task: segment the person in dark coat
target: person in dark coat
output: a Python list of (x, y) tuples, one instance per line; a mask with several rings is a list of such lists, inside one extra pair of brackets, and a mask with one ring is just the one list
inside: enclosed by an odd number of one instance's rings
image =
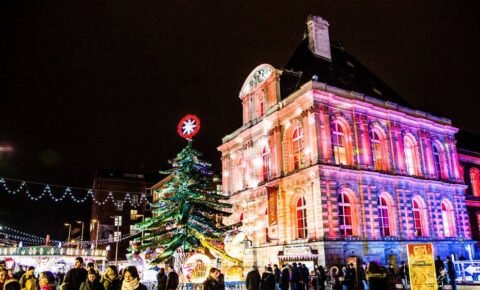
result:
[(179, 279), (178, 275), (175, 271), (172, 264), (168, 266), (168, 271), (166, 287), (167, 290), (176, 290), (179, 284)]
[(87, 280), (80, 285), (80, 290), (104, 290), (104, 289), (103, 285), (99, 282), (99, 280), (97, 276), (97, 272), (92, 268), (90, 268), (87, 273)]
[(399, 270), (399, 275), (402, 281), (403, 287), (406, 289), (410, 288), (409, 287), (409, 271), (408, 266), (405, 261), (402, 261)]
[(449, 280), (449, 284), (452, 286), (452, 290), (456, 290), (456, 273), (453, 262), (452, 262), (450, 257), (447, 256), (447, 272)]
[(70, 285), (70, 289), (75, 290), (79, 290), (82, 283), (86, 281), (88, 275), (87, 270), (83, 268), (83, 258), (78, 256), (75, 260), (74, 268), (70, 269), (66, 274), (64, 282)]
[(388, 289), (388, 284), (386, 279), (386, 275), (385, 271), (382, 270), (377, 263), (372, 261), (368, 265), (366, 271), (366, 278), (368, 283), (369, 289), (370, 290), (384, 290)]
[(350, 263), (347, 268), (345, 274), (345, 279), (344, 283), (346, 286), (348, 290), (353, 290), (355, 289), (356, 281), (356, 272), (353, 263)]
[(280, 282), (279, 286), (281, 290), (288, 290), (290, 285), (290, 274), (288, 266), (288, 264), (285, 264), (281, 272), (281, 275)]
[(258, 270), (256, 266), (253, 266), (251, 271), (249, 272), (248, 272), (245, 283), (246, 287), (247, 290), (259, 290), (260, 286), (261, 278)]
[(100, 282), (103, 286), (105, 290), (120, 290), (121, 286), (121, 281), (119, 276), (118, 273), (117, 267), (114, 265), (109, 265), (105, 273), (102, 277), (100, 281)]
[(138, 271), (136, 267), (134, 266), (129, 266), (123, 270), (123, 278), (124, 278), (122, 283), (121, 290), (147, 290), (147, 288), (144, 284), (140, 283), (140, 279)]
[(157, 277), (157, 290), (166, 290), (167, 279), (167, 275), (165, 274), (165, 270), (164, 268), (160, 268), (158, 273), (157, 274), (156, 279)]
[(275, 265), (274, 263), (274, 275), (276, 288), (277, 290), (280, 289), (281, 272), (281, 271), (276, 263)]
[(275, 290), (275, 276), (274, 276), (272, 267), (268, 266), (270, 267), (266, 267), (266, 269), (261, 278), (260, 289), (263, 290)]
[(445, 267), (444, 263), (441, 259), (440, 256), (437, 256), (436, 260), (435, 258), (435, 267), (436, 275), (437, 279), (441, 274), (441, 271), (446, 268)]
[(221, 283), (219, 279), (221, 273), (219, 269), (215, 268), (212, 267), (209, 272), (207, 279), (203, 282), (202, 286), (202, 290), (223, 290), (221, 289), (225, 287), (221, 285)]
[(317, 276), (318, 274), (319, 288), (321, 290), (325, 290), (325, 285), (327, 278), (325, 270), (323, 267), (323, 266), (320, 265), (317, 270), (316, 273)]

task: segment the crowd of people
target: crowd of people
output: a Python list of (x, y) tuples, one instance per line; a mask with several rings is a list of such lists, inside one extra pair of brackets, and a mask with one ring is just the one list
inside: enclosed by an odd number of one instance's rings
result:
[[(356, 267), (353, 263), (339, 267), (335, 266), (326, 269), (321, 266), (316, 266), (310, 271), (306, 265), (301, 263), (284, 264), (281, 269), (276, 265), (266, 265), (261, 275), (257, 267), (253, 266), (246, 276), (245, 285), (246, 290), (325, 290), (327, 285), (331, 290), (382, 290), (409, 289), (409, 272), (408, 265), (404, 262), (397, 268), (391, 265), (385, 268), (374, 262)], [(35, 270), (33, 266), (15, 272), (0, 262), (0, 290), (147, 290), (146, 286), (140, 282), (140, 278), (137, 268), (133, 266), (128, 266), (119, 272), (116, 266), (110, 264), (102, 275), (96, 270), (93, 263), (88, 263), (85, 268), (82, 257), (77, 257), (73, 268), (65, 274), (59, 272), (55, 274), (49, 271), (44, 271), (35, 276)], [(451, 285), (453, 290), (456, 290), (455, 280), (456, 276), (453, 263), (448, 256), (445, 264), (438, 255), (435, 264), (436, 274), (439, 285)], [(179, 278), (172, 265), (166, 269), (160, 268), (157, 275), (157, 290), (176, 290), (179, 285)], [(206, 279), (202, 285), (203, 290), (225, 290), (224, 276), (218, 268), (211, 268)]]
[[(35, 267), (31, 266), (25, 269), (21, 268), (16, 272), (6, 268), (4, 263), (0, 262), (0, 290), (147, 290), (146, 286), (140, 282), (140, 277), (137, 268), (133, 266), (129, 266), (123, 269), (119, 272), (116, 266), (110, 264), (102, 275), (96, 270), (94, 263), (88, 263), (85, 268), (82, 257), (76, 257), (74, 267), (65, 274), (62, 272), (54, 273), (50, 271), (44, 271), (39, 273), (38, 278), (35, 274)], [(178, 275), (177, 277), (177, 286), (178, 284)]]

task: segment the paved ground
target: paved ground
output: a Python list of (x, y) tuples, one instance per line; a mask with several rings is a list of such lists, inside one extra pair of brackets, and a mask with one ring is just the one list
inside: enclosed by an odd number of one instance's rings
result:
[(457, 288), (459, 290), (480, 290), (480, 284), (476, 285), (458, 285)]

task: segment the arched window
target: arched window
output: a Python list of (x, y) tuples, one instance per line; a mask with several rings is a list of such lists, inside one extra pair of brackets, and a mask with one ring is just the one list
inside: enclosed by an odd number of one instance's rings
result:
[(300, 197), (297, 201), (296, 206), (296, 211), (297, 231), (297, 238), (302, 239), (304, 239), (308, 237), (307, 224), (306, 205), (304, 197)]
[(258, 117), (260, 117), (264, 115), (265, 111), (265, 100), (264, 95), (263, 93), (258, 95)]
[(269, 180), (270, 176), (270, 151), (268, 147), (269, 146), (265, 146), (262, 153), (262, 166), (263, 180), (265, 181)]
[(339, 218), (339, 224), (340, 234), (345, 237), (354, 235), (353, 234), (352, 225), (352, 205), (349, 198), (346, 193), (341, 193), (338, 198)]
[(435, 177), (440, 178), (448, 176), (444, 171), (446, 167), (445, 160), (445, 154), (441, 146), (441, 145), (436, 142), (434, 142), (432, 146), (433, 162), (433, 167), (435, 170)]
[(347, 161), (346, 137), (344, 128), (338, 123), (340, 122), (333, 122), (332, 125), (332, 143), (335, 160), (336, 165), (337, 164), (341, 164), (345, 165), (348, 164)]
[(389, 205), (386, 198), (384, 196), (380, 196), (378, 202), (378, 208), (379, 220), (380, 232), (382, 237), (386, 237), (391, 236), (390, 220)]
[(416, 143), (412, 136), (406, 135), (404, 139), (405, 164), (407, 172), (410, 175), (417, 175), (417, 171), (418, 157), (416, 150), (417, 150), (416, 145)]
[(448, 200), (443, 200), (441, 204), (441, 209), (443, 226), (444, 230), (445, 237), (454, 237), (455, 235), (455, 226), (454, 213), (453, 208), (451, 204)]
[(371, 150), (374, 167), (375, 170), (388, 170), (388, 163), (387, 150), (386, 146), (387, 146), (384, 135), (380, 131), (376, 129), (372, 129), (370, 132)]
[(293, 132), (292, 140), (293, 158), (293, 166), (294, 170), (300, 169), (301, 165), (301, 161), (303, 152), (303, 131), (302, 127), (298, 126)]
[(470, 176), (472, 192), (473, 196), (480, 196), (480, 170), (476, 168), (471, 168), (470, 171)]
[(422, 201), (419, 197), (413, 199), (412, 203), (413, 221), (413, 225), (414, 235), (417, 237), (423, 237), (427, 236), (426, 219), (426, 209), (423, 200)]

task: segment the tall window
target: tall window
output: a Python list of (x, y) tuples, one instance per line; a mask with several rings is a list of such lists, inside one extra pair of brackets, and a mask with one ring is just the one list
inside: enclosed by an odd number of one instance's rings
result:
[(345, 134), (343, 127), (338, 123), (340, 122), (333, 122), (332, 125), (332, 142), (335, 160), (336, 165), (337, 164), (341, 164), (346, 165), (347, 163), (347, 158)]
[(265, 100), (264, 95), (265, 94), (261, 93), (257, 95), (258, 105), (258, 117), (260, 117), (264, 115), (265, 111)]
[(384, 150), (383, 149), (383, 145), (384, 140), (381, 136), (377, 130), (371, 130), (370, 133), (371, 148), (374, 167), (375, 170), (385, 170), (388, 168), (385, 168), (384, 164), (385, 162), (383, 154)]
[(341, 193), (338, 198), (339, 216), (339, 220), (340, 232), (342, 236), (351, 236), (353, 235), (352, 226), (352, 205), (350, 202), (349, 198), (346, 193)]
[(297, 233), (297, 238), (302, 239), (304, 239), (308, 237), (307, 224), (306, 205), (304, 197), (301, 197), (297, 200), (296, 209)]
[(269, 221), (268, 210), (268, 206), (265, 211), (265, 242), (270, 242), (269, 233)]
[(268, 147), (269, 146), (265, 146), (262, 153), (262, 166), (263, 180), (265, 181), (269, 180), (270, 174), (270, 151)]
[(298, 127), (294, 130), (292, 139), (293, 159), (294, 170), (300, 169), (303, 150), (303, 129), (300, 127)]
[(455, 232), (454, 217), (453, 208), (449, 202), (445, 200), (444, 200), (441, 205), (442, 219), (445, 237), (451, 237), (455, 236)]
[(379, 220), (380, 232), (383, 237), (387, 237), (391, 235), (390, 223), (389, 218), (389, 209), (387, 201), (385, 197), (381, 196), (378, 201), (378, 208)]
[(421, 237), (426, 236), (426, 227), (425, 229), (426, 221), (425, 222), (426, 215), (426, 210), (424, 204), (419, 198), (415, 198), (412, 202), (413, 222), (414, 235), (418, 237)]
[(472, 168), (471, 170), (470, 168), (470, 176), (472, 191), (473, 196), (480, 196), (480, 170), (476, 168)]
[(406, 168), (409, 175), (416, 175), (416, 168), (415, 168), (417, 163), (416, 148), (415, 144), (411, 137), (407, 136), (405, 136), (404, 140), (404, 144), (405, 162)]
[(433, 151), (433, 159), (435, 174), (437, 178), (441, 178), (442, 176), (442, 171), (441, 152), (443, 152), (439, 149), (437, 144), (433, 144), (432, 153)]

